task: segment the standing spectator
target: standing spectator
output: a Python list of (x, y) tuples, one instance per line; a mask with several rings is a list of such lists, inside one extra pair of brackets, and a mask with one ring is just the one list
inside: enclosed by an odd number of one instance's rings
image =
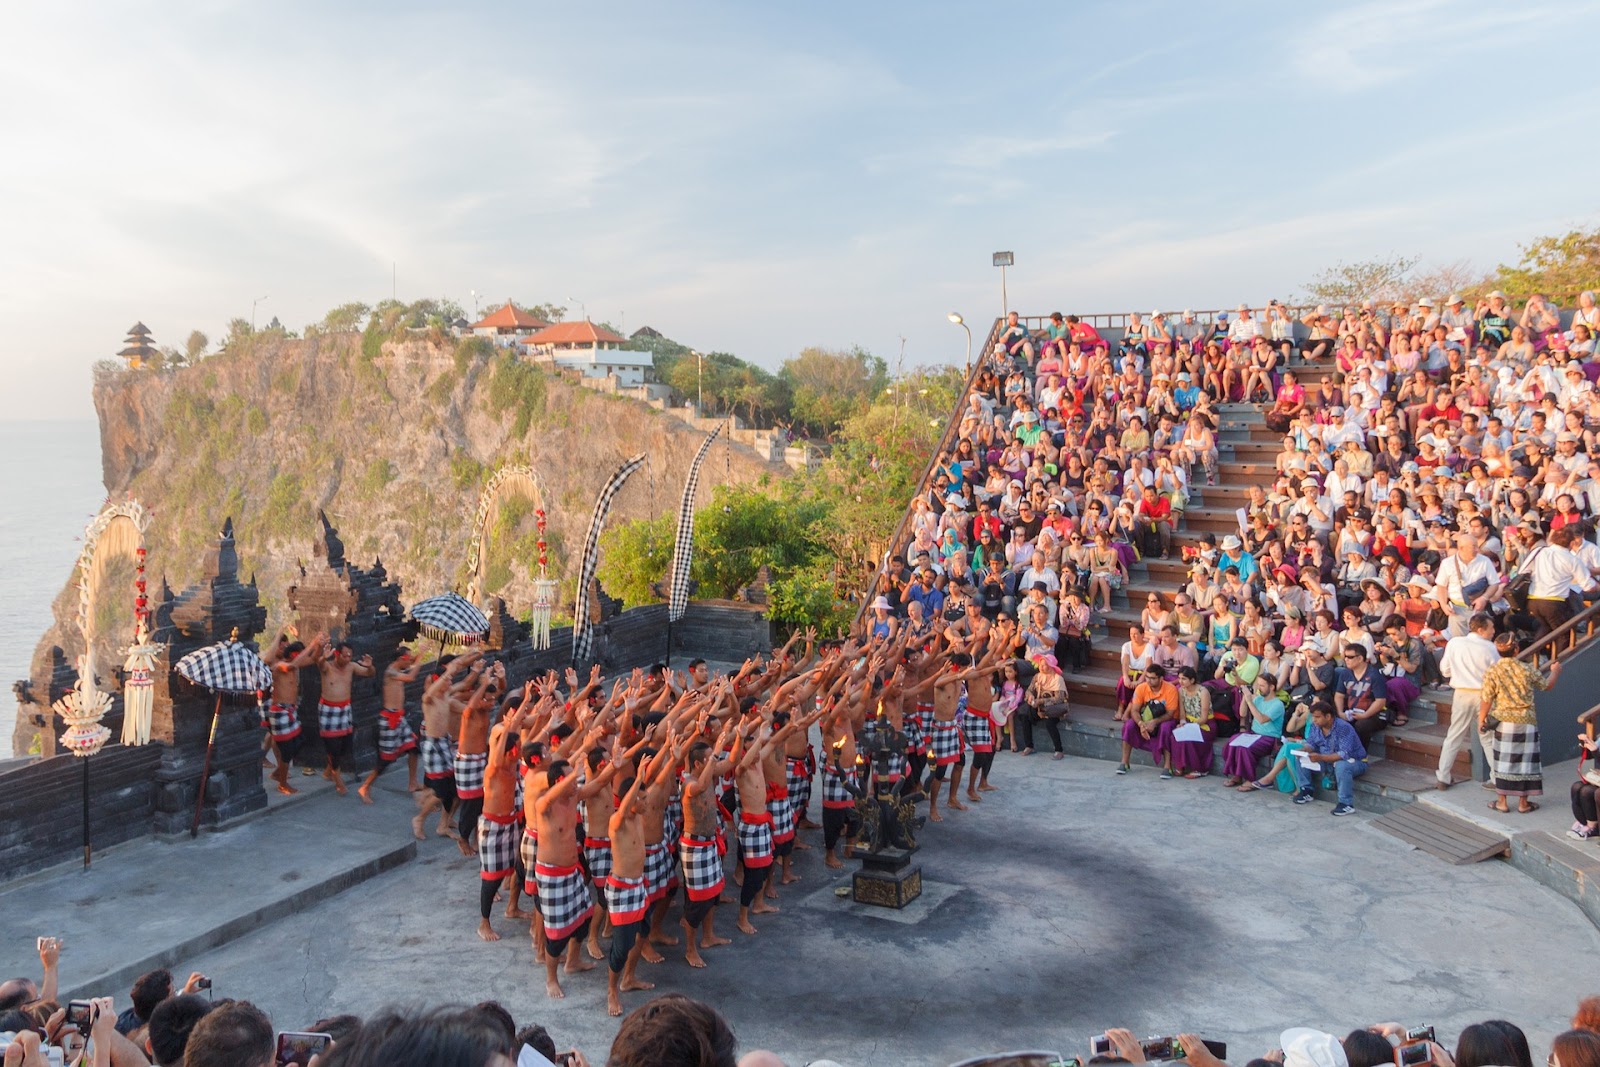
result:
[(1484, 676), (1501, 658), (1493, 642), (1494, 618), (1486, 613), (1477, 613), (1470, 618), (1468, 634), (1450, 638), (1440, 661), (1440, 670), (1452, 688), (1451, 722), (1441, 750), (1436, 777), (1440, 791), (1456, 783), (1451, 770), (1462, 747), (1468, 743), (1469, 732), (1477, 725)]
[(1486, 611), (1497, 597), (1504, 583), (1499, 571), (1489, 557), (1479, 554), (1479, 541), (1468, 533), (1457, 536), (1455, 552), (1442, 561), (1438, 568), (1435, 595), (1450, 616), (1449, 632), (1452, 637), (1467, 633), (1470, 619), (1474, 613)]
[(1509, 811), (1507, 797), (1518, 796), (1520, 814), (1538, 810), (1538, 805), (1528, 798), (1542, 794), (1542, 772), (1538, 728), (1534, 705), (1534, 690), (1551, 688), (1559, 678), (1562, 667), (1560, 661), (1552, 661), (1546, 672), (1517, 657), (1519, 647), (1515, 635), (1507, 631), (1495, 641), (1502, 658), (1486, 672), (1479, 711), (1480, 730), (1492, 732), (1492, 780), (1498, 797), (1489, 807), (1503, 813)]

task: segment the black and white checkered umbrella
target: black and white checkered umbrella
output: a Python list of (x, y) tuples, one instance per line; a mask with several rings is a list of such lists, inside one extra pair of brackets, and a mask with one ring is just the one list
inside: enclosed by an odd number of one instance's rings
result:
[(448, 644), (469, 644), (484, 638), (489, 628), (489, 620), (481, 611), (460, 595), (451, 592), (429, 598), (413, 606), (410, 613), (413, 620), (419, 624), (421, 633), (428, 638)]
[(231, 639), (195, 651), (181, 658), (175, 668), (180, 675), (195, 684), (219, 693), (242, 695), (257, 693), (271, 688), (271, 672), (265, 663), (250, 647)]

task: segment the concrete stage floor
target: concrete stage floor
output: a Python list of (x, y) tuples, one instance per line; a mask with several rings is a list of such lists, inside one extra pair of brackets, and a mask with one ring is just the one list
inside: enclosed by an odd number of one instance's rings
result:
[[(667, 963), (640, 969), (658, 988), (706, 999), (730, 1018), (744, 1048), (771, 1047), (794, 1066), (827, 1056), (847, 1065), (943, 1064), (985, 1051), (1046, 1047), (1080, 1054), (1091, 1034), (1119, 1025), (1145, 1035), (1190, 1030), (1228, 1042), (1235, 1066), (1275, 1046), (1280, 1028), (1306, 1024), (1339, 1032), (1380, 1020), (1434, 1025), (1449, 1043), (1467, 1023), (1503, 1017), (1525, 1027), (1540, 1060), (1581, 995), (1600, 992), (1600, 936), (1575, 906), (1498, 861), (1453, 868), (1370, 827), (1367, 814), (1333, 820), (1325, 803), (1296, 807), (1277, 794), (1234, 795), (1214, 779), (1160, 782), (1148, 767), (1119, 778), (1105, 762), (1000, 754), (993, 780), (1002, 790), (923, 833), (924, 898), (904, 914), (865, 909), (833, 895), (848, 875), (824, 871), (819, 847), (798, 854), (802, 883), (782, 888), (781, 914), (760, 918), (755, 939), (737, 933), (732, 906), (719, 908), (718, 928), (736, 943), (708, 952), (709, 969), (694, 972), (669, 950)], [(522, 924), (495, 919), (504, 940), (488, 945), (476, 939), (478, 868), (448, 841), (429, 837), (410, 862), (173, 967), (212, 975), (217, 995), (251, 998), (287, 1030), (338, 1012), (368, 1013), (381, 1006), (499, 999), (521, 1023), (544, 1023), (562, 1048), (576, 1044), (600, 1065), (617, 1024), (604, 1014), (604, 969), (569, 977), (565, 1001), (548, 1001)], [(320, 842), (308, 824), (391, 827), (398, 845), (409, 835), (404, 778), (391, 770), (372, 809), (322, 790), (250, 825), (276, 839), (260, 853), (264, 872), (275, 847), (314, 858)], [(201, 916), (208, 907), (206, 850), (169, 846), (159, 871), (170, 906)], [(53, 930), (50, 881), (28, 886), (37, 933)], [(6, 973), (34, 973), (26, 945), (7, 944), (0, 959)], [(119, 854), (96, 859), (96, 876), (116, 879)], [(63, 988), (73, 986), (68, 949)], [(649, 994), (627, 994), (629, 1008)]]

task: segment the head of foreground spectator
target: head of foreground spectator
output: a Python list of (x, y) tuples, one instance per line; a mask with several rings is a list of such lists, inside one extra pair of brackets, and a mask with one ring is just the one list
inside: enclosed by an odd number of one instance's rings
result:
[(275, 1053), (275, 1039), (271, 1021), (259, 1008), (247, 1001), (222, 1002), (196, 1022), (190, 1032), (184, 1054), (183, 1067), (271, 1067)]
[(607, 1067), (736, 1067), (737, 1040), (725, 1020), (710, 1006), (678, 994), (667, 994), (645, 1003), (625, 1017), (613, 1042), (607, 1061)]
[(1600, 1067), (1600, 1035), (1590, 1030), (1574, 1029), (1556, 1036), (1553, 1041), (1549, 1067)]
[(184, 994), (162, 1000), (150, 1013), (144, 1046), (158, 1067), (178, 1067), (183, 1061), (190, 1034), (197, 1023), (212, 1010), (212, 1003), (196, 994)]
[(323, 1067), (512, 1067), (515, 1061), (512, 1042), (501, 1018), (480, 1008), (451, 1008), (425, 1012), (389, 1010), (367, 1021), (352, 1039), (336, 1045), (322, 1061)]

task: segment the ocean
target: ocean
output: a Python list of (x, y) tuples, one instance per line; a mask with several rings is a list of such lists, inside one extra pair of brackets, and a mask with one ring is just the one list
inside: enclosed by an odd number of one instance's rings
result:
[(71, 574), (84, 530), (104, 500), (98, 426), (94, 420), (0, 422), (0, 453), (10, 456), (6, 508), (0, 509), (0, 636), (0, 758), (10, 756), (16, 708), (12, 682), (26, 677), (38, 639), (51, 623), (50, 605)]

